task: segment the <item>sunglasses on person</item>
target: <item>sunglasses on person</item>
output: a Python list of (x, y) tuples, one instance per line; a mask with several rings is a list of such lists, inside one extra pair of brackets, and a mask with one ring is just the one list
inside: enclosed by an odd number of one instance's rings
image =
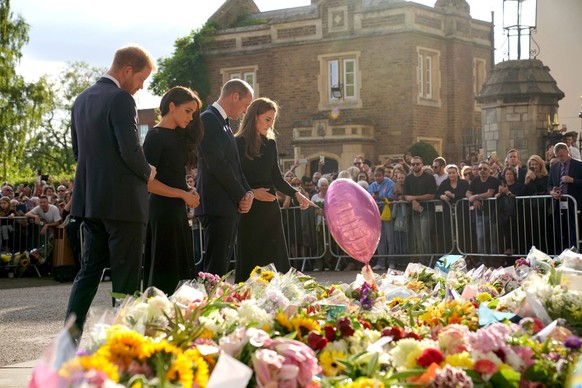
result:
[(421, 164), (422, 163), (414, 162), (410, 164), (413, 166), (420, 166)]

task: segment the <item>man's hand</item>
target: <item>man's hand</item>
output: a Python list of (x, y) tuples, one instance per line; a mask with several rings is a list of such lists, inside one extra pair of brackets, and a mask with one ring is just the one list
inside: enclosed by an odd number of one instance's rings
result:
[(156, 167), (155, 167), (150, 164), (151, 172), (150, 170), (150, 175), (148, 181), (152, 181), (155, 177), (157, 173)]
[(185, 192), (183, 199), (188, 207), (191, 208), (195, 208), (199, 206), (200, 201), (200, 197), (198, 193), (194, 190), (189, 191), (191, 192)]
[(255, 199), (260, 201), (271, 202), (276, 200), (277, 199), (276, 195), (274, 195), (270, 193), (268, 188), (258, 188), (252, 190), (254, 194)]
[(246, 193), (243, 198), (239, 203), (239, 213), (243, 213), (241, 214), (247, 213), (250, 209), (251, 208), (254, 196), (252, 192), (252, 191)]
[(560, 199), (561, 195), (561, 191), (559, 187), (552, 187), (554, 188), (550, 191), (550, 195), (551, 195), (553, 199), (558, 200)]

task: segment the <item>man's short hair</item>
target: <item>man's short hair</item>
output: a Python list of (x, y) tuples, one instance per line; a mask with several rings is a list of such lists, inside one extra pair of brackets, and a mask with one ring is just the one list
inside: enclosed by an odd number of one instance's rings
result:
[(517, 153), (519, 159), (520, 157), (520, 152), (516, 149), (511, 149), (507, 152), (507, 156), (511, 153), (515, 152), (516, 153)]
[(248, 94), (253, 92), (252, 87), (246, 81), (239, 79), (231, 79), (225, 83), (222, 87), (221, 92), (221, 96), (225, 97), (230, 95), (234, 93), (238, 93), (241, 98), (245, 98)]
[(154, 58), (143, 48), (137, 45), (128, 45), (117, 50), (114, 56), (113, 62), (111, 67), (115, 70), (119, 70), (128, 65), (133, 67), (134, 72), (139, 72), (143, 70), (147, 67), (154, 71), (156, 70), (156, 63)]
[(559, 150), (563, 149), (567, 151), (569, 154), (569, 150), (568, 145), (562, 142), (559, 142), (554, 145), (554, 153), (557, 154)]
[(421, 163), (424, 163), (423, 158), (420, 156), (412, 156), (412, 159), (417, 159), (421, 161)]
[(433, 161), (433, 163), (437, 162), (440, 166), (444, 166), (446, 165), (446, 161), (444, 157), (440, 157), (440, 156), (436, 158)]
[(39, 200), (45, 199), (48, 200), (48, 196), (44, 195), (41, 195), (37, 198), (39, 198)]

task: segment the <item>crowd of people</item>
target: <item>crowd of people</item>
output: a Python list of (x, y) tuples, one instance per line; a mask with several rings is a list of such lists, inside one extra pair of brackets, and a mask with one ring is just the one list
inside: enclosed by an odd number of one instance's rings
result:
[[(129, 294), (153, 285), (170, 295), (182, 280), (192, 279), (199, 270), (223, 276), (229, 272), (231, 258), (236, 257), (235, 281), (245, 281), (255, 267), (275, 263), (279, 271), (292, 267), (290, 257), (316, 257), (312, 270), (332, 269), (335, 259), (327, 248), (322, 252), (308, 252), (315, 246), (323, 247), (324, 206), (328, 188), (335, 179), (352, 179), (368, 191), (378, 206), (382, 224), (374, 269), (392, 268), (398, 255), (415, 254), (419, 257), (450, 248), (453, 231), (441, 204), (464, 200), (468, 210), (457, 214), (475, 225), (475, 236), (463, 236), (476, 242), (478, 255), (495, 254), (504, 247), (509, 256), (512, 246), (497, 240), (498, 230), (507, 229), (503, 236), (512, 236), (511, 207), (516, 197), (549, 194), (554, 199), (552, 209), (561, 214), (555, 226), (568, 231), (560, 234), (568, 247), (577, 242), (574, 213), (563, 195), (568, 194), (578, 202), (582, 192), (582, 163), (573, 157), (575, 140), (570, 137), (550, 148), (544, 158), (532, 154), (524, 167), (518, 150), (510, 149), (502, 162), (495, 153), (484, 158), (474, 152), (456, 166), (439, 156), (430, 163), (415, 154), (376, 165), (358, 154), (350, 167), (332, 174), (322, 174), (320, 169), (310, 177), (294, 175), (299, 163), (283, 174), (279, 167), (275, 128), (279, 108), (276, 102), (268, 98), (255, 98), (251, 85), (240, 79), (229, 80), (222, 86), (219, 98), (204, 111), (196, 91), (180, 86), (172, 87), (160, 100), (160, 121), (148, 133), (142, 148), (137, 135), (137, 111), (134, 96), (155, 68), (155, 60), (141, 47), (131, 45), (117, 50), (109, 71), (76, 98), (71, 113), (72, 148), (77, 164), (75, 180), (54, 185), (40, 170), (34, 187), (3, 185), (0, 201), (0, 215), (3, 221), (21, 215), (45, 234), (68, 217), (83, 231), (83, 246), (77, 248), (80, 268), (72, 286), (66, 317), (74, 316), (79, 330), (74, 339), (80, 338), (87, 314), (105, 269), (110, 267), (113, 293)], [(205, 253), (196, 266), (192, 225), (201, 227)], [(493, 212), (490, 197), (505, 205), (503, 213)], [(238, 130), (233, 132), (229, 123), (243, 118)], [(547, 217), (543, 206), (544, 214), (537, 210), (532, 217)], [(445, 238), (437, 241), (432, 237), (440, 232)], [(439, 218), (443, 228), (435, 230)], [(353, 261), (345, 269), (353, 268)]]
[[(533, 245), (549, 253), (556, 254), (565, 249), (577, 246), (575, 200), (577, 205), (582, 199), (582, 162), (571, 155), (578, 155), (574, 132), (565, 133), (563, 141), (551, 146), (544, 156), (530, 155), (524, 165), (519, 150), (510, 149), (502, 161), (493, 153), (485, 158), (474, 151), (458, 164), (450, 164), (442, 157), (435, 158), (431, 164), (413, 155), (375, 165), (359, 155), (354, 158), (353, 165), (336, 174), (322, 174), (318, 170), (310, 177), (295, 177), (296, 164), (283, 176), (293, 185), (297, 186), (304, 194), (323, 207), (327, 188), (333, 180), (341, 178), (352, 179), (366, 189), (376, 201), (381, 215), (385, 206), (390, 206), (390, 220), (382, 220), (381, 236), (373, 269), (380, 270), (395, 266), (398, 255), (424, 256), (449, 252), (468, 253), (478, 256), (476, 263), (483, 262), (490, 255), (507, 255), (503, 262), (512, 262), (511, 256), (526, 251)], [(307, 223), (296, 220), (308, 217), (294, 210), (288, 214), (289, 232), (293, 257), (319, 256), (322, 251), (311, 252), (314, 239)], [(326, 259), (315, 261), (313, 271), (333, 269), (336, 264)], [(294, 203), (279, 192), (280, 207), (285, 210)], [(459, 232), (455, 247), (452, 242), (455, 229)], [(316, 225), (321, 224), (323, 212), (319, 210)], [(452, 206), (439, 206), (440, 201)], [(346, 268), (351, 269), (356, 264), (352, 263)]]

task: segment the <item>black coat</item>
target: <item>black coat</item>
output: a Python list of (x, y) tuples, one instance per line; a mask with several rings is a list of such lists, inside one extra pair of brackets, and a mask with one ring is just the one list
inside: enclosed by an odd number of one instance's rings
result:
[(200, 216), (209, 215), (227, 217), (236, 217), (238, 213), (238, 206), (245, 193), (251, 190), (243, 174), (235, 139), (226, 122), (218, 110), (210, 105), (201, 115), (201, 119), (204, 126), (204, 136), (198, 147), (198, 173), (196, 187), (200, 197), (200, 205), (196, 208), (195, 215)]
[(137, 112), (135, 100), (128, 92), (120, 88), (110, 79), (103, 77), (77, 97), (72, 108), (71, 121), (71, 132), (73, 152), (77, 163), (71, 214), (76, 217), (85, 217), (146, 223), (148, 219), (148, 200), (147, 183), (150, 173), (150, 168), (145, 158), (139, 139), (137, 124)]

